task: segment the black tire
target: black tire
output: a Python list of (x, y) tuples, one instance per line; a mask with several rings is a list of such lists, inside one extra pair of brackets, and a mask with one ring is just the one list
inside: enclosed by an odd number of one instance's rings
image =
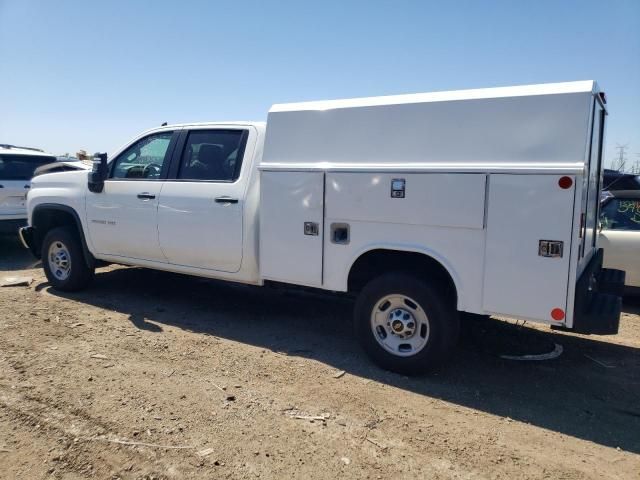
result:
[[(90, 268), (87, 264), (80, 239), (76, 231), (71, 227), (60, 227), (49, 230), (44, 238), (42, 244), (41, 256), (44, 270), (49, 283), (56, 289), (63, 291), (76, 291), (81, 290), (88, 286), (94, 275), (94, 268)], [(68, 259), (70, 267), (67, 275), (63, 278), (53, 270), (55, 266), (49, 257), (50, 247), (55, 244), (64, 247), (68, 253)]]
[[(363, 348), (376, 364), (385, 369), (399, 373), (412, 375), (425, 373), (440, 365), (449, 358), (457, 342), (460, 328), (458, 314), (452, 302), (436, 288), (425, 281), (413, 275), (404, 273), (389, 273), (375, 278), (368, 283), (360, 293), (356, 302), (354, 314), (356, 335)], [(426, 315), (428, 324), (428, 334), (423, 348), (410, 356), (401, 356), (393, 353), (378, 342), (371, 321), (372, 312), (376, 306), (384, 297), (397, 294), (405, 296), (416, 302)]]

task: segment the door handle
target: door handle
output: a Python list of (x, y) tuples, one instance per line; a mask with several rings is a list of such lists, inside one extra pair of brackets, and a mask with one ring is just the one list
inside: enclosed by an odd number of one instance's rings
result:
[(215, 202), (218, 203), (238, 204), (238, 199), (233, 198), (225, 196), (221, 196), (223, 197), (219, 197), (215, 198)]
[(137, 195), (137, 198), (145, 200), (154, 199), (155, 199), (155, 195), (151, 194), (150, 194), (147, 192), (142, 192)]
[(30, 185), (24, 185), (25, 190), (26, 189), (30, 189)]

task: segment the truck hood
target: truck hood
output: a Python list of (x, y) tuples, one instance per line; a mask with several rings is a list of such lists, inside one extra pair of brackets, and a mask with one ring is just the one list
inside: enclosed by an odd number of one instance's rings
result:
[(31, 190), (47, 187), (59, 187), (76, 186), (87, 182), (88, 173), (90, 169), (80, 169), (73, 171), (66, 171), (41, 174), (33, 178), (31, 182)]
[(84, 170), (84, 171), (92, 169), (92, 164), (79, 161), (58, 161), (39, 166), (35, 171), (33, 176), (36, 177), (45, 174), (49, 173), (69, 171), (78, 170)]

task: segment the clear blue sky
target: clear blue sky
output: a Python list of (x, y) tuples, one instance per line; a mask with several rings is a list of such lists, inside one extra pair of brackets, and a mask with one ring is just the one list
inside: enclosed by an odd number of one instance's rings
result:
[(215, 120), (264, 120), (271, 103), (590, 79), (597, 79), (607, 92), (610, 106), (606, 158), (613, 158), (615, 144), (629, 144), (629, 160), (640, 159), (640, 93), (640, 0), (432, 1), (323, 0), (319, 1), (66, 1), (0, 0), (0, 142), (39, 146), (54, 153), (114, 150), (140, 131), (163, 123)]

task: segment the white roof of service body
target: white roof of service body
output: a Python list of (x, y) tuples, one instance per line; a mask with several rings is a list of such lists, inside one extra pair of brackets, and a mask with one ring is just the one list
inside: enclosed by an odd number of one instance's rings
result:
[(598, 90), (595, 81), (574, 82), (376, 97), (283, 104), (274, 105), (269, 113), (262, 169), (383, 170), (435, 170), (442, 171), (539, 170), (578, 172), (584, 168), (586, 144), (593, 93)]

